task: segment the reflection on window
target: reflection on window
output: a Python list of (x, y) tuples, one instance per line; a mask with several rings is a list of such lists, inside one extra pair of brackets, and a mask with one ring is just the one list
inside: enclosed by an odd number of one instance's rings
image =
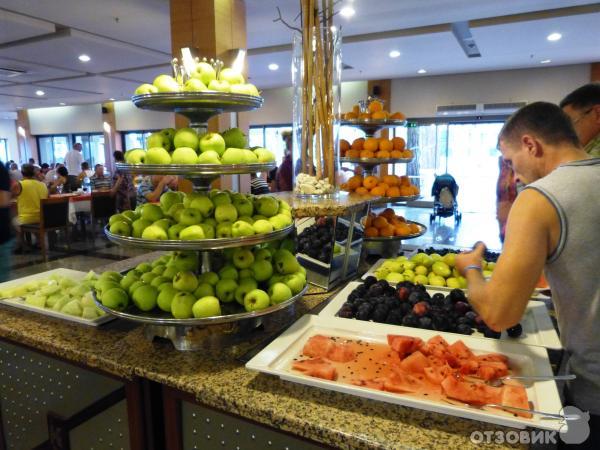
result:
[(123, 147), (125, 151), (132, 149), (139, 148), (146, 149), (146, 141), (149, 136), (155, 131), (153, 130), (146, 130), (142, 131), (130, 131), (122, 133)]
[(7, 163), (5, 162), (9, 161), (8, 145), (7, 139), (1, 138), (0, 141), (0, 161), (3, 163)]
[(70, 150), (69, 139), (69, 135), (53, 135), (51, 136), (40, 136), (37, 138), (40, 157), (39, 163), (46, 163), (50, 164), (55, 163), (63, 163), (65, 155)]
[(285, 144), (281, 136), (282, 132), (292, 130), (292, 124), (284, 125), (251, 126), (249, 132), (249, 146), (252, 147), (259, 146), (267, 148), (275, 154), (277, 165), (281, 164), (285, 151)]

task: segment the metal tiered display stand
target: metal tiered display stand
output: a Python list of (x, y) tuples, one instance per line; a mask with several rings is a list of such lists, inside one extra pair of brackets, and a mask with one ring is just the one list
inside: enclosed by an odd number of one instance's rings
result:
[[(222, 304), (222, 315), (198, 319), (177, 319), (168, 314), (156, 311), (144, 312), (131, 305), (124, 311), (117, 311), (106, 307), (94, 297), (97, 305), (106, 312), (124, 319), (145, 324), (144, 334), (150, 340), (159, 337), (170, 339), (177, 350), (197, 350), (204, 347), (204, 340), (216, 336), (241, 335), (252, 330), (261, 324), (263, 319), (269, 315), (290, 308), (306, 292), (306, 286), (303, 291), (286, 301), (259, 311), (247, 312), (236, 302)], [(131, 98), (133, 102), (139, 108), (158, 111), (170, 111), (180, 113), (190, 119), (190, 126), (198, 131), (206, 131), (208, 118), (222, 113), (246, 111), (258, 108), (264, 103), (262, 98), (248, 95), (217, 92), (187, 92), (185, 93), (159, 93), (138, 95)], [(154, 250), (183, 250), (199, 252), (201, 272), (211, 271), (210, 251), (245, 246), (251, 246), (283, 238), (295, 230), (295, 226), (291, 225), (283, 229), (264, 234), (244, 237), (195, 240), (151, 240), (115, 235), (105, 228), (105, 234), (109, 240), (119, 245)], [(237, 164), (219, 164), (161, 165), (117, 163), (117, 168), (124, 172), (148, 175), (178, 175), (188, 179), (194, 184), (194, 190), (208, 192), (212, 181), (224, 174), (244, 174), (268, 171), (277, 166), (275, 162), (265, 163)]]

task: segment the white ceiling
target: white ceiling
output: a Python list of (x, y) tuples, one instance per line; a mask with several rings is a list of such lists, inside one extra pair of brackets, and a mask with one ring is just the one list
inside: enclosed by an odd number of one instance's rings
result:
[[(551, 59), (550, 66), (600, 61), (600, 2), (572, 0), (342, 0), (337, 7), (352, 4), (357, 13), (351, 19), (335, 16), (335, 24), (343, 30), (343, 61), (354, 68), (343, 72), (344, 80), (414, 77), (418, 69), (426, 68), (429, 75), (519, 68), (540, 67), (540, 60)], [(0, 111), (13, 111), (20, 107), (27, 108), (106, 101), (110, 98), (127, 99), (138, 83), (151, 81), (157, 74), (169, 72), (170, 49), (169, 0), (0, 0), (0, 67), (24, 70), (26, 74), (11, 78), (0, 75)], [(279, 6), (286, 21), (296, 26), (299, 0), (246, 0), (249, 59), (249, 78), (260, 88), (291, 85), (290, 71), (292, 30), (275, 20)], [(482, 55), (478, 58), (467, 58), (449, 29), (451, 22), (470, 21), (471, 32)], [(556, 30), (564, 35), (560, 41), (548, 42), (545, 37)], [(84, 52), (93, 59), (83, 64), (76, 57)], [(387, 57), (390, 50), (399, 50), (402, 55), (394, 60)], [(274, 62), (280, 66), (279, 71), (269, 71), (267, 65)], [(540, 12), (559, 8), (568, 9), (549, 14)], [(34, 95), (37, 89), (45, 90), (44, 98)]]

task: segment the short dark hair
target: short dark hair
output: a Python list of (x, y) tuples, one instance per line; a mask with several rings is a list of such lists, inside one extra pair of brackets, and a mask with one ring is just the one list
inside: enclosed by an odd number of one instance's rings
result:
[(96, 169), (100, 167), (104, 168), (102, 167), (104, 167), (103, 164), (97, 164), (95, 165), (95, 169)]
[(23, 164), (21, 167), (21, 172), (23, 176), (24, 177), (29, 178), (34, 177), (35, 173), (34, 166), (31, 164)]
[(124, 161), (124, 155), (122, 151), (114, 151), (113, 154), (113, 158), (114, 156), (115, 161)]
[(569, 117), (564, 113), (560, 107), (552, 103), (546, 102), (535, 102), (521, 108), (512, 115), (507, 121), (500, 132), (498, 139), (513, 142), (520, 139), (523, 134), (529, 133), (538, 137), (546, 142), (555, 143), (567, 143), (578, 147), (580, 146), (578, 138)]
[(44, 162), (41, 166), (41, 169), (47, 169), (49, 168), (49, 164), (45, 163)]
[(64, 166), (62, 166), (57, 169), (57, 173), (61, 176), (66, 177), (68, 176), (68, 171), (66, 167)]
[(89, 163), (85, 161), (81, 163), (81, 168), (82, 170), (86, 170), (89, 169)]
[(559, 106), (563, 108), (566, 106), (570, 106), (575, 109), (585, 109), (600, 104), (600, 82), (592, 82), (578, 88), (569, 94), (560, 102)]

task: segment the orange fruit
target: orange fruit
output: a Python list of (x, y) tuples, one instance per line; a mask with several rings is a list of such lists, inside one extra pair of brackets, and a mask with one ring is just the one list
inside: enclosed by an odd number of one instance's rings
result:
[(409, 196), (413, 195), (412, 192), (413, 192), (410, 186), (401, 186), (400, 188), (400, 192), (401, 196)]
[(369, 190), (377, 186), (378, 182), (379, 181), (377, 177), (370, 175), (372, 176), (367, 176), (363, 181), (363, 186)]
[(390, 186), (386, 191), (386, 196), (389, 197), (399, 197), (400, 195), (400, 188), (397, 186)]
[(384, 175), (383, 177), (383, 181), (388, 185), (391, 187), (391, 186), (395, 186), (399, 184), (399, 180), (397, 176), (393, 175)]
[(350, 158), (359, 158), (360, 156), (360, 150), (351, 149), (346, 152), (345, 157)]
[(389, 226), (389, 224), (385, 217), (379, 216), (374, 219), (373, 220), (373, 226), (377, 228), (377, 229), (381, 229), (385, 227)]
[(344, 191), (350, 191), (350, 190), (347, 183), (342, 183), (340, 186), (340, 188)]
[(383, 103), (377, 100), (374, 100), (370, 102), (368, 106), (369, 112), (373, 113), (375, 112), (382, 111), (383, 109)]
[(358, 114), (353, 112), (349, 112), (345, 114), (344, 117), (345, 120), (355, 120), (358, 118)]
[(393, 226), (389, 225), (379, 230), (380, 236), (385, 237), (391, 237), (395, 235), (395, 229)]
[(343, 139), (342, 138), (339, 142), (340, 151), (342, 151), (344, 152), (350, 149), (351, 148), (350, 144), (347, 140)]
[(391, 208), (386, 208), (384, 211), (379, 214), (379, 216), (385, 217), (388, 221), (388, 223), (391, 219), (396, 217), (394, 210)]
[(370, 137), (366, 139), (363, 146), (364, 150), (368, 150), (374, 152), (378, 151), (379, 145), (379, 139)]
[(419, 226), (413, 223), (409, 223), (411, 224), (407, 224), (410, 230), (410, 234), (412, 234), (419, 233), (421, 230)]
[(379, 144), (379, 150), (381, 151), (385, 151), (389, 152), (393, 150), (393, 142), (390, 140), (384, 139), (380, 139)]
[(406, 158), (411, 158), (413, 157), (413, 153), (412, 151), (408, 149), (403, 151), (403, 157)]
[(411, 185), (410, 180), (408, 176), (401, 176), (400, 179), (400, 186), (409, 186)]
[(390, 118), (396, 120), (405, 120), (406, 118), (405, 114), (404, 114), (401, 112), (396, 112), (392, 114), (391, 114)]
[(372, 119), (377, 120), (385, 120), (388, 118), (389, 114), (387, 111), (383, 110), (381, 111), (377, 111), (372, 113)]
[(390, 152), (390, 154), (392, 158), (402, 158), (402, 156), (403, 152), (398, 150), (394, 150)]
[(392, 140), (394, 150), (399, 150), (401, 151), (405, 149), (406, 142), (405, 141), (402, 137), (394, 137)]
[(398, 236), (406, 236), (410, 234), (411, 234), (411, 232), (410, 227), (406, 224), (403, 223), (398, 225), (395, 228), (395, 232), (396, 232)]
[(359, 175), (355, 175), (349, 179), (347, 183), (350, 190), (356, 190), (357, 188), (362, 186), (363, 178), (363, 177)]
[(355, 192), (360, 195), (369, 195), (369, 190), (366, 188), (361, 186), (356, 189)]
[(367, 228), (372, 227), (372, 223), (375, 216), (370, 214), (365, 219), (364, 227)]
[(362, 150), (360, 153), (360, 158), (373, 158), (375, 157), (375, 153), (371, 151), (367, 150)]
[(363, 149), (363, 145), (365, 140), (364, 138), (358, 138), (353, 141), (351, 145), (351, 149), (355, 150), (359, 150), (359, 151)]
[(365, 236), (368, 237), (378, 237), (379, 235), (379, 231), (377, 228), (373, 227), (367, 227), (369, 228), (365, 228)]
[(364, 120), (370, 120), (371, 118), (371, 114), (369, 113), (361, 113), (360, 112), (359, 119)]
[(356, 114), (357, 116), (360, 112), (360, 106), (358, 104), (354, 104), (356, 105), (353, 105), (352, 112)]
[(385, 196), (386, 188), (382, 186), (376, 186), (370, 190), (371, 195), (376, 196)]
[(385, 158), (390, 158), (390, 153), (387, 151), (378, 151), (375, 155), (376, 158), (387, 159)]
[(381, 187), (387, 190), (389, 187), (389, 185), (388, 185), (382, 181), (380, 179), (377, 186), (377, 187)]

